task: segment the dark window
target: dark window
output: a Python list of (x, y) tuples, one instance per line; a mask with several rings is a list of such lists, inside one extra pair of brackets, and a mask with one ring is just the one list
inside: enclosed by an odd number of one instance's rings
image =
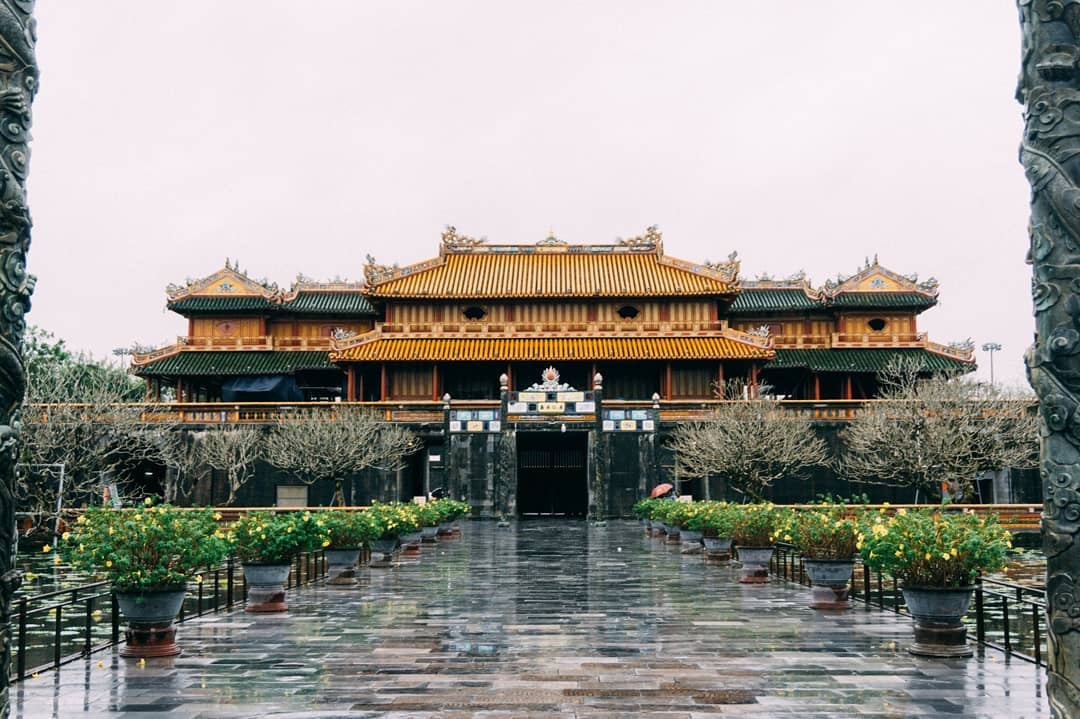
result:
[(627, 305), (621, 307), (617, 310), (617, 314), (624, 319), (631, 319), (636, 318), (639, 314), (639, 310), (633, 306)]
[(470, 320), (479, 320), (486, 316), (487, 312), (483, 308), (476, 306), (470, 306), (464, 310), (464, 317)]
[(882, 331), (886, 326), (886, 321), (880, 318), (877, 318), (869, 320), (868, 324), (871, 330), (878, 332)]

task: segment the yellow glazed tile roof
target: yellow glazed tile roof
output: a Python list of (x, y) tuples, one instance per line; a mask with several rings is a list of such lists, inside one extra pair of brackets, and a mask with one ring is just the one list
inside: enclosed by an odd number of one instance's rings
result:
[(463, 361), (486, 360), (552, 361), (613, 359), (617, 360), (666, 359), (694, 360), (701, 359), (772, 359), (774, 350), (752, 343), (726, 337), (538, 338), (389, 338), (382, 337), (331, 353), (331, 362), (379, 361)]
[(485, 247), (483, 251), (463, 252), (445, 251), (436, 259), (407, 267), (390, 270), (369, 282), (369, 295), (381, 298), (445, 298), (449, 299), (567, 297), (623, 297), (733, 295), (738, 292), (737, 280), (733, 273), (668, 257), (659, 250), (634, 251), (618, 246), (583, 246), (543, 248), (525, 246)]

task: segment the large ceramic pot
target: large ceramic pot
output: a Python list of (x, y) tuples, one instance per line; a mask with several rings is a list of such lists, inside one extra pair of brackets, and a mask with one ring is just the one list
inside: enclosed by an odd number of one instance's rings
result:
[(175, 619), (183, 604), (187, 591), (185, 587), (166, 587), (136, 592), (116, 592), (117, 603), (121, 612), (128, 622), (128, 627), (125, 631), (126, 643), (120, 654), (125, 657), (145, 658), (174, 656), (181, 653), (175, 639), (176, 632)]
[(340, 549), (324, 549), (324, 555), (327, 561), (327, 584), (346, 586), (356, 584), (355, 569), (360, 553), (360, 548), (344, 548)]
[(376, 567), (384, 567), (390, 565), (393, 553), (397, 545), (398, 541), (398, 537), (392, 537), (372, 540), (370, 543), (371, 553), (371, 566)]
[(680, 527), (680, 538), (682, 543), (681, 552), (684, 554), (700, 553), (702, 549), (702, 532), (699, 530), (691, 530)]
[(974, 588), (970, 586), (961, 588), (902, 587), (905, 602), (914, 621), (915, 642), (907, 649), (912, 654), (931, 657), (971, 657), (973, 653), (966, 640), (967, 629), (961, 620), (969, 608)]
[(286, 584), (291, 568), (291, 564), (242, 564), (247, 588), (247, 604), (245, 611), (252, 613), (270, 613), (287, 611), (287, 605), (285, 601)]
[(421, 527), (421, 537), (423, 543), (433, 543), (437, 542), (438, 526)]
[(804, 558), (803, 565), (806, 573), (811, 582), (811, 588), (809, 605), (811, 608), (833, 610), (850, 608), (852, 604), (850, 597), (850, 581), (854, 567), (854, 559), (814, 559)]
[(680, 528), (676, 525), (669, 525), (665, 524), (666, 541), (669, 543), (681, 543)]
[(739, 579), (739, 583), (767, 583), (769, 579), (769, 566), (775, 547), (751, 547), (737, 546), (738, 559), (742, 564), (741, 575)]
[(416, 557), (421, 555), (420, 546), (422, 539), (422, 531), (418, 529), (417, 531), (401, 536), (402, 554), (406, 556)]
[(730, 558), (731, 547), (732, 541), (730, 537), (716, 537), (704, 536), (703, 540), (705, 552), (708, 559), (717, 559), (726, 560)]

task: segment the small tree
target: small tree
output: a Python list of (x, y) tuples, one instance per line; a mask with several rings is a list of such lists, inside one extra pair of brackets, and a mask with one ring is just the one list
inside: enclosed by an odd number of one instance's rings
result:
[(935, 494), (939, 490), (954, 497), (964, 496), (980, 471), (1033, 467), (1037, 461), (1038, 441), (1034, 399), (976, 383), (946, 373), (926, 377), (920, 365), (909, 361), (893, 363), (881, 374), (882, 399), (865, 405), (841, 435), (843, 446), (841, 469), (852, 478), (868, 483), (910, 487)]
[(181, 432), (171, 432), (162, 439), (159, 456), (161, 460), (171, 472), (167, 473), (163, 492), (165, 501), (169, 503), (177, 503), (189, 500), (197, 484), (207, 472), (207, 465), (203, 457), (202, 446), (198, 441), (203, 432)]
[(810, 467), (830, 464), (830, 456), (825, 442), (817, 436), (808, 420), (786, 415), (775, 400), (766, 398), (767, 388), (757, 388), (757, 392), (748, 392), (745, 383), (729, 380), (717, 392), (724, 401), (707, 420), (679, 424), (666, 444), (676, 453), (676, 470), (681, 477), (706, 478), (716, 475), (723, 477), (734, 490), (753, 499), (761, 499), (765, 490), (778, 479), (797, 477)]
[(329, 408), (305, 409), (285, 414), (276, 422), (266, 440), (266, 458), (275, 467), (294, 473), (302, 481), (310, 485), (323, 479), (336, 481), (334, 505), (344, 505), (342, 483), (344, 476), (372, 468), (394, 470), (403, 466), (405, 457), (420, 447), (419, 439), (406, 428), (383, 420), (376, 412), (368, 408), (342, 405)]
[(255, 463), (262, 455), (264, 443), (262, 432), (254, 427), (231, 427), (207, 431), (201, 438), (201, 453), (206, 464), (215, 469), (226, 472), (230, 494), (224, 504), (232, 504), (236, 499), (236, 492), (254, 476)]
[(143, 407), (131, 403), (143, 397), (143, 384), (119, 367), (81, 355), (71, 355), (60, 341), (50, 343), (51, 336), (35, 329), (25, 358), (28, 366), (26, 402), (22, 415), (21, 462), (23, 469), (17, 480), (18, 510), (41, 523), (52, 519), (55, 513), (58, 488), (54, 473), (41, 473), (40, 468), (64, 465), (65, 481), (62, 503), (68, 505), (85, 502), (99, 494), (106, 477), (128, 490), (121, 469), (145, 459), (158, 459), (163, 441), (176, 424), (167, 420), (151, 422), (143, 420)]

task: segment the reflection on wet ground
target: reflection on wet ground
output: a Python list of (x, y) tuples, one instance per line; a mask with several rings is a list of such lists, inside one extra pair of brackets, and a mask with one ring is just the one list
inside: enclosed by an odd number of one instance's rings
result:
[(634, 717), (788, 716), (821, 717), (1049, 717), (1040, 669), (992, 650), (963, 661), (912, 658), (903, 649), (912, 636), (909, 618), (859, 606), (845, 613), (819, 613), (806, 607), (806, 589), (777, 581), (766, 585), (738, 585), (736, 570), (645, 537), (637, 523), (613, 522), (603, 529), (572, 520), (544, 520), (499, 529), (492, 523), (468, 523), (463, 537), (424, 547), (420, 560), (404, 559), (393, 569), (362, 569), (356, 588), (318, 586), (290, 591), (290, 612), (282, 615), (217, 614), (183, 624), (179, 633), (183, 656), (139, 662), (120, 658), (114, 649), (13, 687), (13, 716), (174, 717), (178, 719), (253, 717), (523, 717), (527, 716)]

